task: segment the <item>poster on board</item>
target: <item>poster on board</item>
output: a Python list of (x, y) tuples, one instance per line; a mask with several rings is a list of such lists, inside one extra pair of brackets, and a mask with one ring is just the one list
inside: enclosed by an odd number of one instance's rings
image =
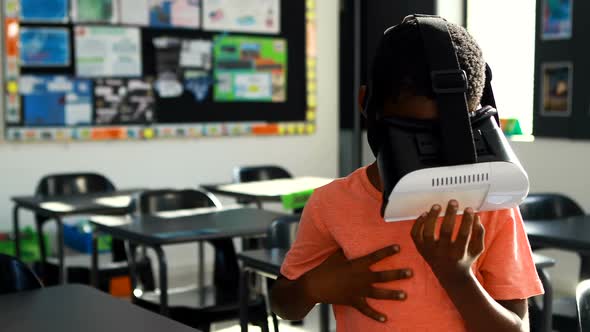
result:
[(150, 21), (149, 12), (149, 0), (119, 0), (119, 10), (120, 22), (123, 24), (145, 26), (149, 25)]
[(573, 64), (568, 62), (560, 63), (544, 63), (541, 70), (542, 76), (542, 104), (541, 116), (552, 116), (567, 117), (571, 115), (572, 107)]
[(186, 91), (191, 92), (197, 102), (201, 102), (205, 100), (209, 93), (210, 86), (212, 81), (211, 77), (212, 59), (212, 41), (203, 39), (185, 39), (173, 37), (158, 37), (153, 39), (153, 44), (156, 51), (156, 69), (158, 78), (155, 87), (158, 94), (161, 98), (178, 98)]
[(19, 79), (19, 92), (23, 101), (24, 124), (27, 126), (66, 126), (89, 125), (92, 123), (92, 81), (83, 79), (75, 79), (63, 76), (47, 76), (25, 75)]
[(28, 27), (20, 27), (19, 33), (20, 62), (23, 67), (65, 67), (70, 65), (70, 34), (68, 29), (62, 28)]
[(279, 38), (224, 36), (216, 36), (214, 43), (214, 56), (215, 62), (214, 69), (214, 100), (218, 102), (250, 101), (255, 102), (274, 102), (278, 103), (286, 101), (287, 79), (287, 41)]
[(151, 81), (142, 79), (99, 79), (95, 81), (94, 89), (95, 95), (95, 123), (99, 125), (144, 124), (149, 124), (154, 121), (155, 111), (155, 102)]
[(118, 19), (118, 8), (116, 0), (72, 0), (72, 17), (74, 22), (92, 22), (115, 23)]
[(43, 22), (60, 23), (67, 22), (69, 17), (69, 0), (55, 0), (51, 1), (43, 0), (20, 0), (20, 20), (23, 22)]
[(138, 77), (142, 75), (141, 43), (140, 32), (138, 28), (124, 27), (86, 26), (75, 26), (75, 42), (76, 72), (79, 77)]
[(167, 28), (177, 27), (194, 28), (199, 28), (201, 25), (201, 0), (149, 0), (149, 13), (150, 25), (154, 27)]
[(568, 39), (572, 37), (573, 17), (573, 0), (543, 0), (542, 16), (542, 40)]
[(250, 32), (250, 33), (273, 34), (280, 34), (280, 0), (203, 0), (203, 29), (211, 31)]

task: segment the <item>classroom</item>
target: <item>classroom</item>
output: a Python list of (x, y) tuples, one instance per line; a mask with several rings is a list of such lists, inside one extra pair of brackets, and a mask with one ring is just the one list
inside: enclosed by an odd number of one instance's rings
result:
[(590, 191), (587, 180), (590, 144), (589, 47), (590, 28), (585, 23), (590, 1), (568, 0), (0, 0), (0, 331), (21, 332), (136, 331), (261, 332), (451, 331), (590, 332)]

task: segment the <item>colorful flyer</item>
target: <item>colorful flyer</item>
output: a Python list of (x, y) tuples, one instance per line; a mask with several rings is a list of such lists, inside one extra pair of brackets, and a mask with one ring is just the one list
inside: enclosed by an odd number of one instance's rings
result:
[(140, 28), (118, 27), (78, 26), (75, 28), (76, 56), (76, 71), (78, 76), (83, 77), (139, 77), (142, 73), (141, 48)]
[(68, 29), (62, 28), (46, 28), (20, 27), (20, 57), (21, 65), (25, 67), (62, 67), (70, 65), (70, 34)]
[(246, 101), (259, 102), (286, 102), (287, 74), (287, 43), (284, 39), (257, 37), (217, 36), (214, 41), (215, 77), (214, 100), (218, 102)]
[(268, 34), (277, 34), (281, 32), (280, 11), (280, 0), (203, 0), (203, 26), (205, 30), (216, 31), (246, 32)]
[(155, 110), (155, 101), (151, 81), (136, 79), (100, 79), (95, 81), (95, 122), (97, 125), (128, 124), (145, 124), (154, 122)]
[(20, 78), (19, 85), (19, 92), (22, 98), (23, 103), (24, 123), (27, 126), (67, 126), (90, 125), (92, 121), (92, 81), (83, 79), (74, 79), (63, 76), (41, 76), (25, 75)]
[(119, 0), (120, 18), (120, 22), (123, 24), (145, 26), (149, 25), (150, 21), (149, 14), (149, 0)]
[(570, 116), (572, 111), (573, 63), (563, 62), (565, 63), (546, 63), (542, 65), (542, 106), (541, 115), (546, 116), (557, 116), (566, 117)]
[(118, 21), (117, 12), (118, 7), (115, 0), (72, 0), (72, 6), (73, 20), (77, 22), (103, 22), (105, 23), (114, 22)]
[(573, 0), (544, 0), (543, 3), (542, 39), (546, 40), (563, 39), (568, 39), (572, 37), (573, 17)]
[(201, 8), (201, 0), (150, 0), (149, 9), (150, 26), (157, 27), (168, 28), (173, 27), (200, 28)]
[(69, 9), (69, 0), (55, 0), (51, 1), (43, 0), (20, 0), (20, 19), (24, 22), (52, 22), (58, 23), (63, 22), (67, 22), (69, 17), (68, 13)]

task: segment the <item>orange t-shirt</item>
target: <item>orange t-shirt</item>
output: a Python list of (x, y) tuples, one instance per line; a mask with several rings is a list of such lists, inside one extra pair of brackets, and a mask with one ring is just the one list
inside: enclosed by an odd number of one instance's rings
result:
[[(296, 240), (287, 255), (281, 269), (281, 274), (292, 281), (317, 266), (338, 249), (342, 248), (347, 258), (352, 259), (364, 256), (374, 251), (393, 244), (398, 244), (401, 249), (399, 253), (374, 265), (372, 270), (383, 270), (403, 268), (411, 268), (415, 275), (410, 279), (392, 282), (382, 287), (405, 290), (409, 297), (404, 301), (390, 301), (367, 299), (370, 305), (388, 316), (387, 323), (379, 323), (365, 316), (352, 307), (335, 305), (334, 310), (338, 331), (466, 331), (464, 321), (433, 273), (416, 249), (409, 234), (414, 221), (386, 223), (379, 214), (381, 193), (370, 183), (364, 166), (348, 176), (316, 190), (307, 204), (301, 220)], [(485, 250), (472, 267), (478, 280), (491, 297), (497, 300), (526, 299), (543, 293), (543, 288), (537, 274), (519, 210), (515, 209), (480, 213), (481, 222), (485, 228)]]

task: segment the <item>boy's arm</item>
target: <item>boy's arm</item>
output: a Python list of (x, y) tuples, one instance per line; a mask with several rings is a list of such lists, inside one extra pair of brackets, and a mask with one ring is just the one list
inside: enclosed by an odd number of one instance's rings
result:
[(399, 252), (399, 247), (395, 245), (381, 249), (366, 256), (349, 261), (341, 250), (339, 250), (318, 266), (295, 280), (290, 280), (281, 276), (274, 284), (271, 293), (271, 306), (273, 311), (281, 317), (290, 320), (299, 320), (306, 316), (316, 303), (324, 303), (346, 305), (352, 306), (368, 317), (384, 323), (388, 319), (384, 314), (376, 311), (368, 305), (366, 298), (370, 298), (386, 300), (405, 300), (406, 294), (402, 291), (377, 288), (373, 284), (408, 278), (412, 276), (412, 272), (406, 269), (372, 272), (369, 267), (380, 261)]
[(449, 204), (438, 236), (436, 236), (436, 223), (441, 207), (437, 205), (417, 219), (412, 230), (412, 237), (418, 250), (430, 266), (433, 272), (463, 318), (469, 330), (478, 331), (529, 331), (526, 299), (498, 302), (492, 298), (479, 282), (473, 273), (471, 267), (484, 250), (484, 229), (480, 222), (479, 217), (470, 208), (466, 209), (456, 239), (452, 242), (452, 237), (459, 203), (453, 200)]

